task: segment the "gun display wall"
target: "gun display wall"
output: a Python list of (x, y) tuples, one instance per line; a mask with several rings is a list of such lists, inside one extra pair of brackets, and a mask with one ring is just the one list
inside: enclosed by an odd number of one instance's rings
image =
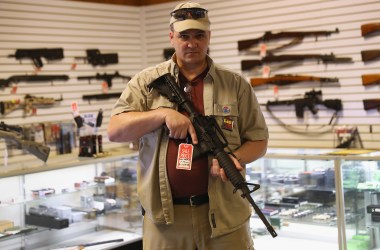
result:
[[(35, 48), (31, 49), (17, 49), (14, 55), (9, 55), (8, 58), (14, 57), (21, 61), (21, 65), (32, 65), (24, 74), (9, 75), (0, 80), (0, 116), (1, 120), (0, 149), (4, 147), (6, 153), (5, 158), (19, 157), (24, 153), (32, 155), (44, 162), (48, 160), (49, 155), (71, 154), (78, 151), (78, 157), (103, 157), (107, 155), (107, 151), (103, 150), (103, 141), (105, 128), (101, 128), (103, 117), (103, 110), (110, 111), (114, 102), (120, 95), (125, 86), (132, 77), (120, 74), (118, 70), (108, 74), (107, 65), (112, 64), (117, 64), (119, 61), (117, 53), (102, 53), (97, 49), (90, 49), (86, 50), (87, 57), (74, 57), (69, 64), (60, 64), (61, 69), (59, 74), (46, 73), (48, 67), (57, 64), (65, 58), (63, 48)], [(46, 117), (53, 116), (58, 108), (67, 116), (53, 120), (43, 121)], [(91, 64), (92, 74), (82, 73), (81, 67), (87, 67), (86, 64)], [(32, 88), (41, 92), (41, 96), (29, 94)], [(107, 91), (113, 88), (117, 80), (116, 92), (111, 93)], [(79, 116), (79, 108), (90, 106), (85, 110)], [(84, 59), (83, 64), (78, 65), (77, 59)], [(70, 92), (70, 87), (77, 93), (74, 97)], [(12, 121), (21, 119), (22, 123), (12, 123)], [(102, 68), (103, 73), (98, 72), (98, 66)], [(28, 58), (33, 63), (27, 62)], [(75, 110), (72, 109), (75, 102)]]
[[(318, 48), (318, 44), (322, 42), (328, 43), (329, 39), (338, 39), (344, 30), (339, 28), (329, 30), (305, 31), (267, 31), (261, 36), (252, 39), (238, 40), (238, 50), (243, 59), (241, 63), (241, 70), (248, 78), (258, 97), (263, 100), (261, 104), (277, 124), (281, 126), (289, 132), (309, 136), (328, 133), (335, 133), (333, 128), (339, 125), (339, 118), (344, 118), (344, 108), (345, 104), (344, 95), (339, 96), (340, 89), (344, 88), (344, 80), (340, 79), (329, 72), (330, 67), (332, 72), (337, 72), (336, 68), (346, 69), (338, 65), (356, 65), (359, 59), (364, 66), (376, 63), (380, 57), (379, 50), (375, 49), (368, 50), (364, 49), (359, 50), (356, 59), (343, 55), (336, 55), (334, 51), (324, 54), (315, 52)], [(361, 32), (356, 36), (364, 38), (364, 42), (372, 39), (379, 34), (379, 23), (368, 23), (360, 26)], [(359, 76), (365, 92), (370, 88), (379, 83), (379, 74), (368, 74), (364, 72)], [(379, 109), (378, 98), (366, 98), (359, 104), (363, 105), (362, 109), (366, 112)], [(305, 53), (286, 53), (285, 50), (301, 51), (305, 41), (313, 45), (314, 49)], [(296, 122), (289, 122), (287, 117), (288, 111), (294, 105)], [(305, 67), (312, 71), (313, 65), (318, 69), (318, 75), (300, 74)], [(336, 96), (338, 98), (322, 99), (322, 91), (327, 92), (332, 96)], [(376, 95), (376, 91), (367, 93), (371, 96)], [(321, 126), (310, 127), (315, 122)], [(245, 59), (249, 57), (258, 57), (258, 59)], [(277, 45), (282, 40), (288, 42)], [(306, 41), (307, 37), (316, 38)], [(321, 70), (320, 64), (324, 65), (324, 69)], [(370, 134), (373, 126), (369, 126)], [(273, 95), (269, 94), (273, 88)], [(331, 95), (332, 91), (338, 94)], [(261, 93), (266, 95), (261, 98)], [(319, 115), (322, 109), (323, 115)], [(324, 72), (326, 76), (320, 74)], [(349, 144), (344, 144), (349, 148)], [(330, 118), (326, 117), (330, 114)]]

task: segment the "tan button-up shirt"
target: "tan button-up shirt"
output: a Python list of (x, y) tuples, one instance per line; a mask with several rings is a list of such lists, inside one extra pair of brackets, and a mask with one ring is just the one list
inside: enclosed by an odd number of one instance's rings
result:
[[(228, 121), (232, 123), (232, 129), (223, 130), (231, 149), (235, 150), (243, 143), (248, 140), (263, 140), (268, 139), (268, 130), (262, 113), (256, 97), (251, 86), (241, 75), (224, 68), (214, 63), (208, 56), (207, 58), (210, 69), (204, 80), (204, 110), (206, 116), (214, 115), (220, 127), (223, 123), (223, 118), (228, 117)], [(139, 142), (138, 193), (141, 204), (145, 211), (145, 215), (156, 223), (171, 224), (175, 220), (174, 216), (171, 191), (166, 172), (166, 154), (168, 142), (168, 131), (162, 127), (143, 136)], [(209, 218), (213, 238), (230, 232), (238, 228), (250, 218), (251, 210), (248, 202), (240, 196), (240, 191), (233, 194), (234, 186), (229, 182), (225, 183), (219, 178), (209, 177), (208, 191), (210, 202)], [(148, 89), (147, 85), (162, 75), (170, 73), (177, 79), (179, 71), (178, 67), (172, 59), (153, 67), (147, 68), (133, 77), (112, 110), (112, 116), (125, 112), (134, 111), (148, 111), (163, 107), (177, 109), (177, 106), (156, 91)], [(241, 175), (246, 175), (244, 170)]]

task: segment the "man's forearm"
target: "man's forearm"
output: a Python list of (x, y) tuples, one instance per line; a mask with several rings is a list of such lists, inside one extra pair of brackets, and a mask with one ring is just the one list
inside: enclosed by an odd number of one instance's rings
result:
[(158, 128), (164, 124), (165, 119), (164, 110), (158, 109), (146, 112), (127, 112), (112, 116), (108, 128), (108, 136), (110, 141), (117, 142), (126, 142), (135, 140), (152, 131)]
[(241, 147), (234, 152), (235, 155), (241, 164), (246, 164), (254, 161), (260, 158), (265, 155), (267, 148), (268, 141), (266, 140), (262, 140), (258, 141), (248, 141), (244, 143)]

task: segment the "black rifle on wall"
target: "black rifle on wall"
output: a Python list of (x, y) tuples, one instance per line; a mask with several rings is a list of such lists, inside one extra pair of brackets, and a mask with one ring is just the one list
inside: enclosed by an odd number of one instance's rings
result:
[(380, 113), (380, 99), (378, 98), (374, 98), (372, 99), (365, 99), (363, 100), (364, 110), (366, 110), (377, 109)]
[(252, 78), (251, 77), (250, 82), (253, 88), (254, 87), (259, 86), (267, 84), (273, 84), (281, 86), (289, 85), (295, 83), (311, 81), (314, 82), (326, 83), (335, 82), (339, 82), (339, 78), (331, 78), (317, 77), (305, 75), (286, 75), (278, 74), (268, 78)]
[(129, 81), (132, 78), (129, 76), (125, 76), (118, 73), (120, 72), (116, 71), (114, 74), (109, 74), (105, 73), (103, 74), (97, 73), (96, 75), (92, 76), (80, 76), (76, 78), (79, 80), (89, 80), (89, 83), (91, 79), (93, 79), (102, 80), (106, 82), (108, 86), (108, 88), (111, 88), (112, 86), (112, 80), (115, 78), (122, 78), (124, 81), (125, 79)]
[(261, 37), (253, 39), (250, 39), (238, 41), (238, 50), (241, 51), (247, 50), (253, 47), (258, 45), (259, 43), (264, 42), (286, 38), (293, 38), (293, 40), (286, 44), (271, 50), (271, 51), (280, 49), (301, 43), (304, 38), (305, 37), (309, 36), (313, 36), (317, 38), (321, 36), (329, 36), (334, 33), (339, 33), (339, 29), (337, 27), (336, 30), (332, 31), (286, 31), (275, 33), (270, 32), (272, 31), (266, 31)]
[(43, 63), (41, 59), (43, 57), (47, 60), (56, 60), (63, 59), (64, 57), (63, 48), (41, 48), (39, 49), (17, 49), (14, 55), (10, 55), (7, 57), (14, 57), (18, 60), (27, 59), (31, 59), (33, 62), (36, 68), (40, 68), (43, 67)]
[(86, 52), (87, 57), (75, 57), (75, 59), (83, 59), (85, 63), (86, 62), (90, 63), (91, 65), (96, 66), (100, 65), (101, 66), (105, 66), (109, 64), (117, 64), (118, 62), (118, 54), (116, 53), (112, 53), (102, 54), (99, 49), (87, 49)]
[(22, 137), (23, 130), (22, 127), (14, 125), (9, 125), (5, 124), (2, 120), (2, 122), (0, 122), (0, 138), (3, 138), (6, 142), (17, 146), (18, 149), (22, 149), (25, 150), (34, 155), (41, 160), (45, 162), (47, 161), (50, 152), (50, 148), (42, 144), (36, 142), (25, 140)]
[(361, 25), (361, 34), (363, 37), (367, 37), (375, 35), (379, 35), (380, 33), (380, 22), (376, 23), (368, 23)]
[(362, 85), (366, 86), (371, 85), (380, 84), (380, 74), (366, 74), (361, 76), (362, 80)]
[[(242, 197), (247, 199), (254, 209), (256, 213), (264, 223), (272, 237), (276, 237), (278, 235), (269, 223), (259, 208), (255, 203), (250, 193), (256, 190), (260, 187), (258, 184), (252, 184), (248, 183), (236, 168), (235, 164), (224, 148), (228, 148), (228, 143), (221, 129), (218, 125), (214, 116), (205, 116), (196, 112), (191, 102), (186, 96), (183, 90), (178, 87), (170, 73), (168, 73), (158, 78), (148, 85), (148, 89), (156, 89), (159, 93), (167, 98), (172, 102), (177, 104), (181, 108), (187, 112), (191, 121), (194, 126), (199, 141), (198, 145), (194, 145), (194, 150), (200, 152), (200, 154), (211, 154), (216, 158), (234, 187), (236, 191), (240, 189), (242, 193)], [(254, 189), (251, 191), (247, 185), (254, 185)]]
[(380, 50), (363, 50), (365, 51), (361, 51), (361, 53), (362, 61), (365, 62), (373, 61), (379, 59), (380, 59)]
[(312, 114), (317, 114), (318, 110), (317, 105), (322, 105), (329, 109), (333, 109), (337, 112), (342, 110), (342, 103), (340, 99), (332, 99), (322, 100), (322, 91), (317, 91), (313, 90), (305, 93), (304, 98), (299, 98), (290, 100), (274, 101), (268, 101), (265, 105), (268, 111), (272, 112), (273, 111), (269, 108), (273, 106), (291, 105), (295, 105), (296, 117), (299, 118), (304, 118), (304, 109), (307, 108), (311, 111)]
[(69, 78), (69, 76), (65, 75), (15, 75), (5, 79), (0, 79), (0, 88), (7, 87), (12, 83), (27, 82), (44, 82), (49, 81), (60, 80), (67, 81)]
[(262, 60), (242, 60), (241, 63), (241, 68), (243, 71), (253, 69), (254, 67), (261, 66), (274, 62), (297, 61), (301, 61), (313, 59), (313, 60), (317, 60), (317, 62), (322, 62), (326, 64), (329, 63), (347, 63), (352, 62), (352, 59), (347, 57), (337, 57), (332, 53), (330, 54), (305, 54), (295, 55), (297, 54), (282, 55), (274, 56), (276, 55), (269, 54), (261, 59)]
[(114, 98), (119, 98), (121, 96), (121, 92), (119, 93), (109, 93), (95, 94), (83, 95), (82, 98), (83, 100), (87, 100), (89, 101), (93, 99), (98, 100), (104, 100)]

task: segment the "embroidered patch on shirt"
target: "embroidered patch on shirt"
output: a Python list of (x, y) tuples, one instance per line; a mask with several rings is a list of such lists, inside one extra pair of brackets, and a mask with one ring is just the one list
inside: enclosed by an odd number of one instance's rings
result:
[(230, 131), (232, 131), (233, 130), (234, 122), (232, 118), (230, 117), (223, 117), (222, 128), (223, 129)]

